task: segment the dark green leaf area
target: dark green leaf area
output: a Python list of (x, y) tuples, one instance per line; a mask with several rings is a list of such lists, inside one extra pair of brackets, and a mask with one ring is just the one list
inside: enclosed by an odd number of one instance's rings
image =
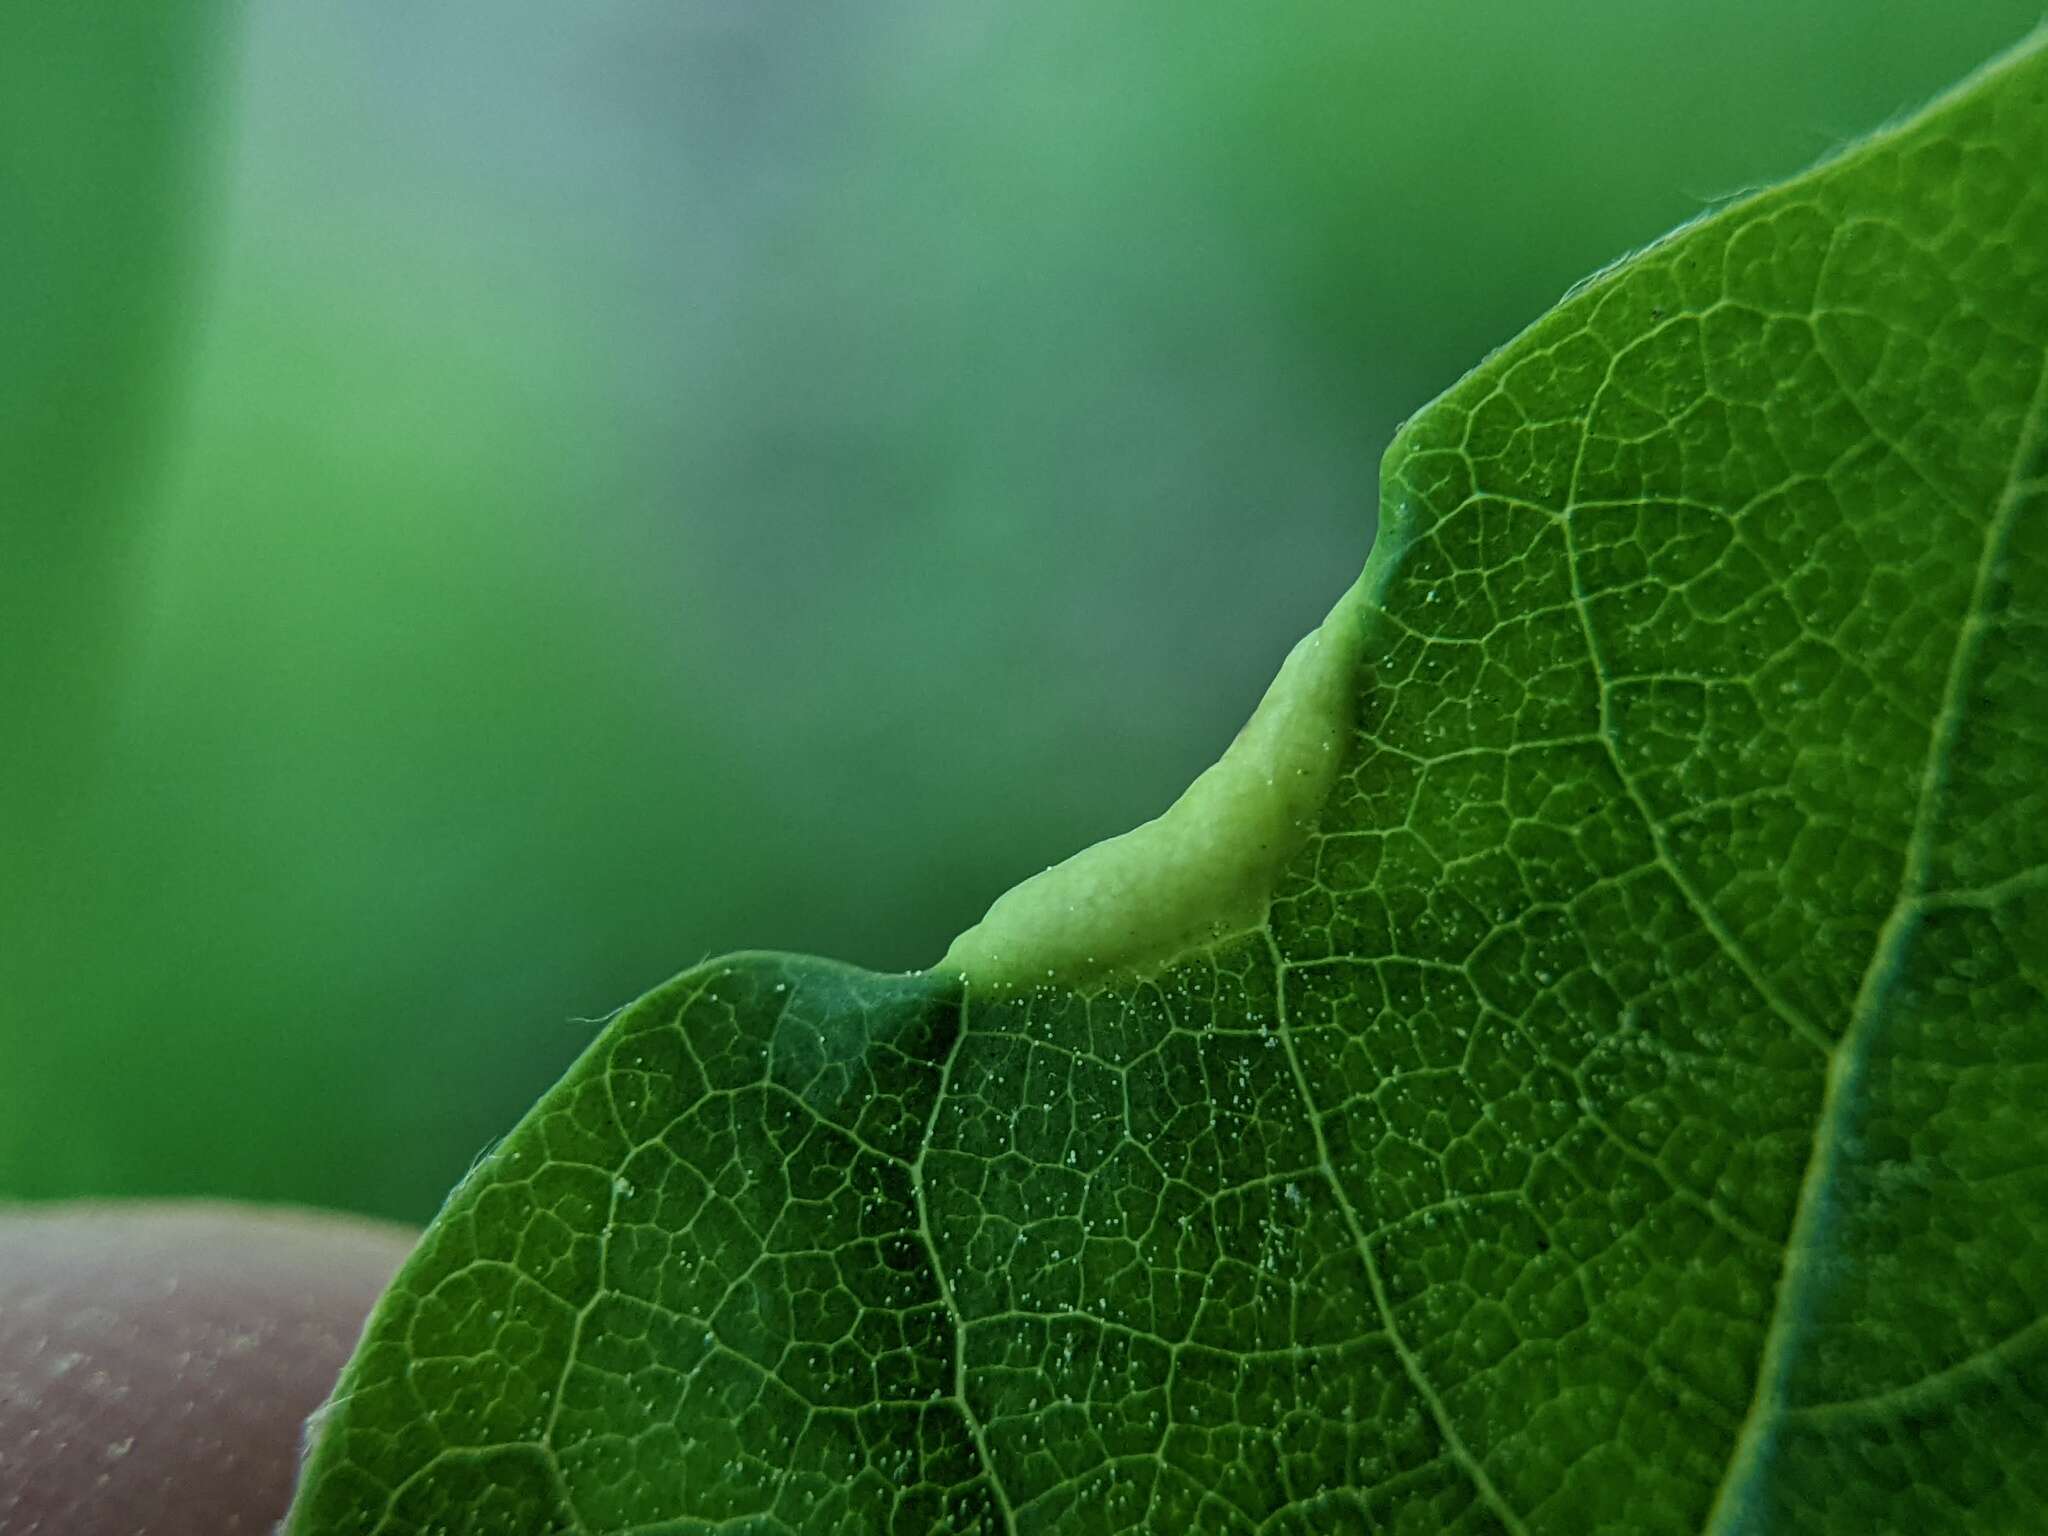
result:
[[(879, 978), (814, 961), (751, 956), (698, 971), (645, 998), (615, 1023), (560, 1089), (459, 1188), (383, 1313), (320, 1455), (334, 1462), (311, 1519), (332, 1529), (627, 1530), (683, 1512), (708, 1523), (766, 1516), (760, 1528), (973, 1529), (989, 1508), (988, 1483), (952, 1392), (954, 1337), (921, 1225), (920, 1154), (958, 1027), (957, 988), (920, 978)], [(495, 1519), (483, 1490), (504, 1487), (517, 1518)], [(401, 1481), (359, 1474), (402, 1463), (411, 1469)]]
[(315, 1449), (294, 1530), (325, 1532), (1424, 1532), (2029, 1532), (2048, 1510), (2048, 169), (2048, 54), (2033, 46), (1904, 126), (1682, 232), (1592, 282), (1414, 419), (1387, 456), (1381, 533), (1357, 633), (1355, 726), (1335, 789), (1256, 927), (1163, 967), (1019, 988), (754, 955), (701, 967), (635, 1005), (459, 1191), (378, 1313)]
[[(1575, 1356), (1590, 1390), (1561, 1389), (1538, 1337), (1431, 1372), (1504, 1498), (1503, 1523), (1569, 1528), (1551, 1501), (1604, 1463), (1653, 1500), (1621, 1529), (2030, 1529), (2048, 1505), (2048, 881), (2048, 72), (2039, 51), (1897, 134), (1679, 235), (1569, 301), (1420, 418), (1389, 457), (1388, 497), (1418, 527), (1373, 657), (1353, 820), (1374, 873), (1355, 899), (1335, 898), (1321, 956), (1347, 974), (1361, 952), (1422, 960), (1393, 1016), (1475, 1028), (1460, 1075), (1486, 1109), (1459, 1137), (1484, 1139), (1513, 1099), (1560, 1116), (1520, 1187), (1465, 1180), (1452, 1195), (1499, 1199), (1549, 1225), (1586, 1307)], [(1333, 1072), (1351, 1066), (1328, 1111), (1350, 1119), (1389, 1079), (1347, 1006), (1325, 1006)], [(1488, 1423), (1503, 1405), (1578, 1396), (1577, 1425)], [(1350, 1160), (1361, 1202), (1387, 1198), (1378, 1156)], [(1473, 1317), (1527, 1279), (1469, 1287)]]

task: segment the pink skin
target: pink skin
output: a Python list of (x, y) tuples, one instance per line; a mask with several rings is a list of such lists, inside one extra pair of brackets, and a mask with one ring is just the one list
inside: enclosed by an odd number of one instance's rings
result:
[(298, 1462), (303, 1421), (326, 1397), (375, 1299), (418, 1235), (408, 1228), (306, 1211), (193, 1203), (0, 1207), (0, 1534), (21, 1536), (264, 1536), (285, 1512)]

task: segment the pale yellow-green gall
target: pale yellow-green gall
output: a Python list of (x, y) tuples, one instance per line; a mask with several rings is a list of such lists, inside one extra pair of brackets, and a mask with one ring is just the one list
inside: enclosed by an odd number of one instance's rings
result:
[(1263, 924), (1280, 870), (1302, 848), (1339, 773), (1353, 724), (1366, 580), (1361, 577), (1320, 626), (1294, 646), (1254, 713), (1224, 754), (1158, 818), (1088, 848), (999, 897), (980, 923), (958, 936), (937, 967), (979, 985), (1025, 985), (1052, 980), (1076, 984), (1113, 969), (1126, 974), (1155, 972), (1176, 958)]

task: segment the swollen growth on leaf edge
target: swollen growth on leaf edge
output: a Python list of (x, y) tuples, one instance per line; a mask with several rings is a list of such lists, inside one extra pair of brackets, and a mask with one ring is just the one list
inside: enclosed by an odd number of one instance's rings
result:
[(1394, 566), (1395, 530), (1382, 529), (1364, 573), (1318, 628), (1295, 645), (1251, 718), (1224, 754), (1161, 817), (1086, 849), (999, 897), (981, 922), (959, 935), (936, 968), (978, 986), (1084, 984), (1102, 975), (1152, 976), (1187, 954), (1258, 928), (1266, 919), (1279, 873), (1306, 843), (1343, 764), (1352, 731), (1356, 679), (1371, 596)]

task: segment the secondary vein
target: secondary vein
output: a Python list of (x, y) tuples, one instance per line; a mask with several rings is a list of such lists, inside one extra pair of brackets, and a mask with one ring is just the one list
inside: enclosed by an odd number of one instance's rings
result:
[(1361, 1221), (1336, 1174), (1319, 1114), (1294, 1044), (1286, 1004), (1284, 981), (1287, 967), (1269, 928), (1264, 934), (1275, 970), (1276, 1027), (1316, 1146), (1321, 1169), (1331, 1187), (1338, 1210), (1360, 1254), (1381, 1323), (1406, 1375), (1426, 1406), (1453, 1457), (1472, 1482), (1481, 1499), (1512, 1536), (1526, 1536), (1526, 1527), (1506, 1502), (1486, 1470), (1465, 1445), (1444, 1404), (1398, 1327), (1384, 1280)]
[(1742, 1519), (1748, 1486), (1758, 1473), (1773, 1425), (1784, 1411), (1796, 1324), (1815, 1305), (1813, 1270), (1804, 1262), (1815, 1250), (1840, 1152), (1840, 1134), (1882, 1015), (1882, 1004), (1919, 922), (1931, 872), (1936, 821), (1965, 707), (1965, 692), (1990, 620), (1987, 602), (2020, 508), (2029, 495), (2025, 471), (2041, 448), (2048, 423), (2048, 351), (2044, 353), (2032, 400), (2022, 423), (2004, 485), (1985, 533), (1970, 593), (1956, 636), (1920, 775), (1920, 785), (1897, 893), (1879, 933), (1853, 1002), (1848, 1026), (1829, 1060), (1822, 1100), (1761, 1356), (1755, 1392), (1704, 1528), (1707, 1536), (1728, 1536)]
[(953, 1395), (986, 1475), (1003, 1531), (1014, 1534), (1017, 1519), (987, 1443), (986, 1432), (971, 1404), (966, 1389), (966, 1321), (955, 1299), (933, 1231), (925, 1179), (925, 1165), (956, 1062), (963, 1047), (969, 1024), (969, 984), (961, 983), (958, 1029), (943, 1061), (931, 1111), (917, 1155), (909, 1170), (920, 1234), (929, 1254), (942, 1304), (953, 1325), (955, 1344)]

